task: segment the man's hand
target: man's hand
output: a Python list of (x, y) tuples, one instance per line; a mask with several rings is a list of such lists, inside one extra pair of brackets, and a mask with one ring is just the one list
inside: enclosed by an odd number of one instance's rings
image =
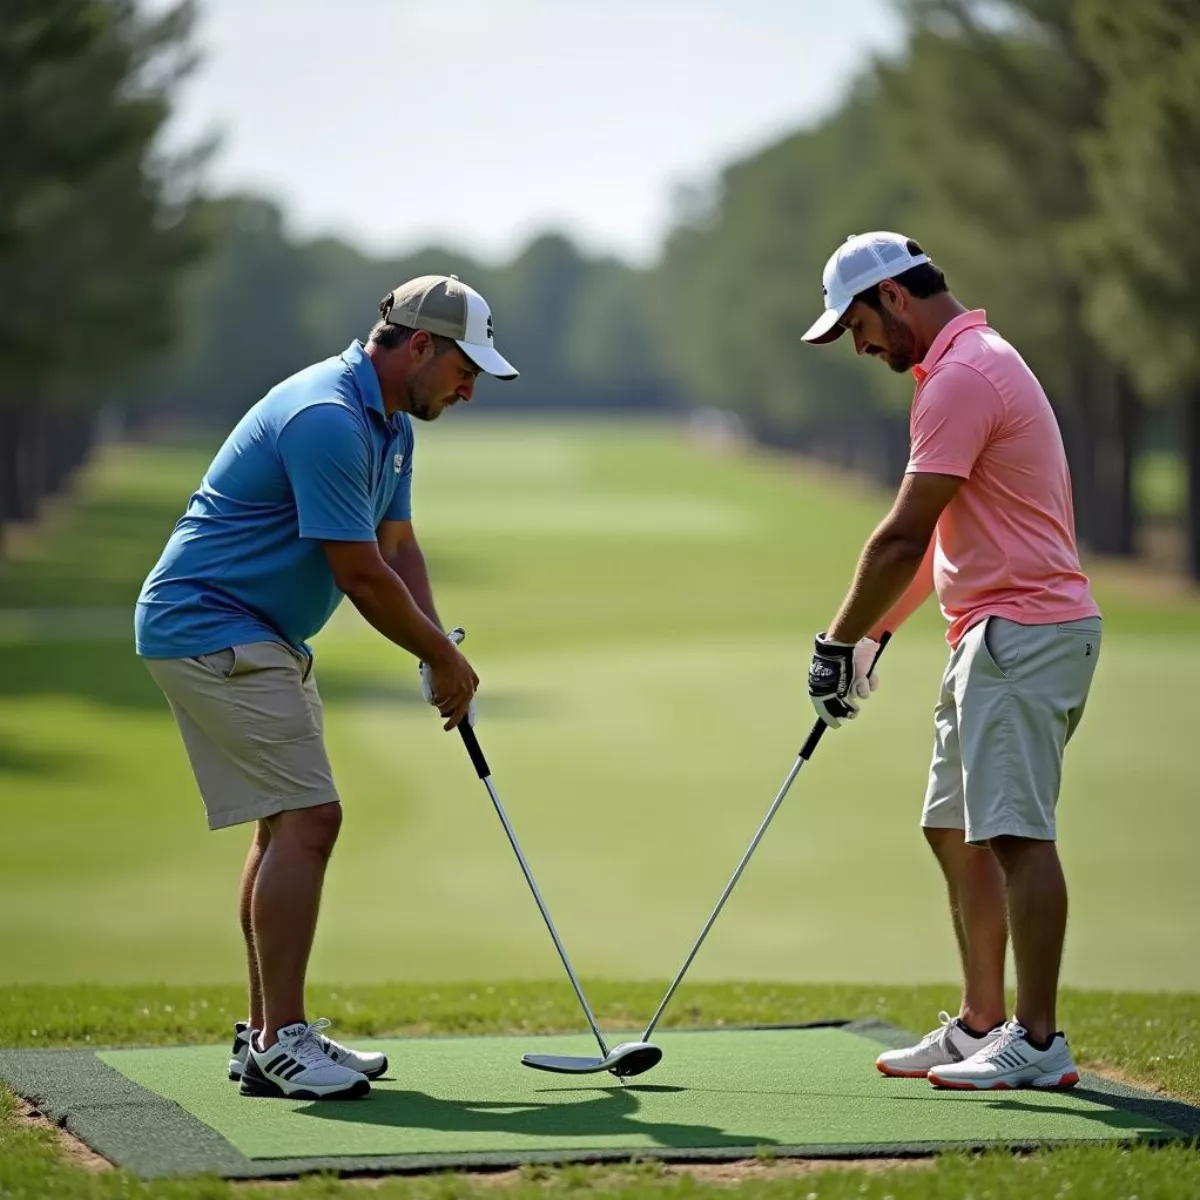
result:
[(829, 641), (823, 634), (816, 637), (809, 673), (809, 694), (818, 716), (830, 727), (839, 728), (843, 720), (851, 720), (858, 716), (858, 701), (867, 699), (879, 684), (871, 669), (879, 649), (879, 644), (868, 638), (863, 638), (856, 644)]
[(456, 728), (465, 718), (472, 727), (476, 718), (474, 696), (480, 681), (457, 646), (465, 637), (465, 632), (457, 627), (447, 637), (447, 652), (430, 663), (421, 662), (419, 666), (423, 697), (426, 702), (437, 707), (446, 721), (445, 730)]

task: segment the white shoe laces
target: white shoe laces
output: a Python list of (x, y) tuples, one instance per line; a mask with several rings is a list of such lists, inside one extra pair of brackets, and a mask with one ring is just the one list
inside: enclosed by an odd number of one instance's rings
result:
[(306, 1067), (320, 1067), (332, 1062), (322, 1045), (320, 1032), (332, 1024), (328, 1019), (320, 1018), (307, 1024), (303, 1032), (287, 1038), (286, 1051)]
[(924, 1049), (936, 1045), (942, 1045), (949, 1036), (955, 1021), (945, 1010), (938, 1013), (940, 1027), (925, 1036), (918, 1045), (916, 1049)]
[(1021, 1040), (1027, 1040), (1024, 1028), (1015, 1021), (1011, 1021), (1004, 1024), (997, 1039), (978, 1054), (985, 1059), (994, 1059), (1005, 1049), (1016, 1041)]

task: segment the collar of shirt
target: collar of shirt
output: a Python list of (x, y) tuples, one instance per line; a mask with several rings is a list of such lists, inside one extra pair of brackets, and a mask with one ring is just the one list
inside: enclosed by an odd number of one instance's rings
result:
[(968, 329), (987, 325), (986, 311), (982, 309), (975, 309), (959, 315), (944, 326), (931, 345), (923, 361), (913, 367), (912, 372), (918, 383), (922, 382), (945, 355), (958, 335)]
[(342, 354), (341, 358), (349, 368), (364, 408), (375, 412), (380, 420), (394, 432), (399, 430), (403, 415), (398, 412), (388, 417), (384, 405), (378, 378), (373, 364), (362, 343), (356, 339)]

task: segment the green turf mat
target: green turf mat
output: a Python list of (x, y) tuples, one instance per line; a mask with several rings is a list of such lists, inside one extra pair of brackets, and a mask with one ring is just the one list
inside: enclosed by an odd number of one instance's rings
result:
[[(609, 1076), (565, 1077), (533, 1072), (519, 1065), (522, 1052), (589, 1053), (586, 1038), (497, 1037), (390, 1040), (370, 1043), (389, 1054), (393, 1068), (366, 1101), (318, 1103), (244, 1099), (226, 1078), (226, 1046), (87, 1052), (15, 1052), (0, 1056), (0, 1075), (34, 1098), (60, 1093), (76, 1069), (79, 1095), (66, 1125), (110, 1157), (147, 1175), (209, 1170), (228, 1175), (281, 1174), (316, 1166), (350, 1169), (403, 1169), (614, 1157), (737, 1158), (768, 1150), (783, 1154), (860, 1156), (927, 1153), (944, 1147), (1167, 1139), (1200, 1131), (1200, 1110), (1103, 1084), (1092, 1076), (1071, 1093), (936, 1093), (923, 1081), (883, 1079), (872, 1066), (880, 1043), (854, 1027), (668, 1032), (658, 1039), (666, 1054), (660, 1067), (623, 1087)], [(49, 1070), (58, 1079), (30, 1087), (31, 1077)], [(79, 1074), (83, 1059), (95, 1064)]]

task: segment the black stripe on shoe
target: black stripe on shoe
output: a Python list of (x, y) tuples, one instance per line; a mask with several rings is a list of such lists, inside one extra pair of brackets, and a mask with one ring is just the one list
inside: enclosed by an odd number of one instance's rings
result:
[(291, 1060), (288, 1065), (276, 1073), (283, 1079), (290, 1082), (293, 1078), (305, 1069), (303, 1064), (295, 1060)]
[(275, 1083), (266, 1077), (259, 1066), (252, 1052), (248, 1058), (242, 1077), (239, 1090), (241, 1095), (255, 1097), (279, 1097), (284, 1095), (283, 1090)]

